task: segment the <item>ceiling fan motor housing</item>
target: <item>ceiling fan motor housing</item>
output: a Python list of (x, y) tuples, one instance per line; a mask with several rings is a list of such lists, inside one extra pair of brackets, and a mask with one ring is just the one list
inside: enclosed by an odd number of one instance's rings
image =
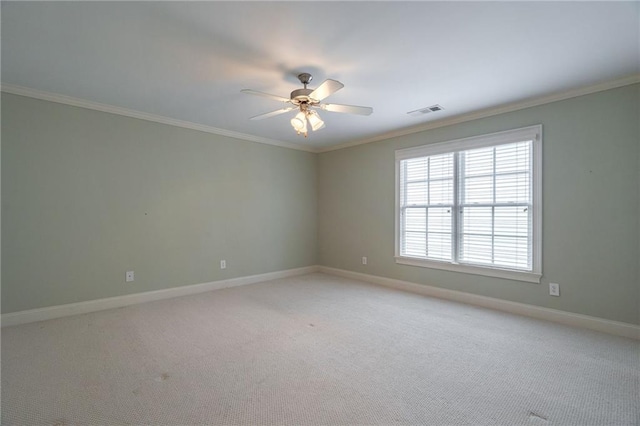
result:
[(299, 81), (304, 85), (304, 89), (298, 89), (291, 92), (290, 97), (291, 103), (298, 106), (303, 105), (315, 105), (321, 102), (308, 96), (314, 91), (311, 89), (307, 89), (307, 85), (311, 82), (313, 78), (311, 74), (307, 73), (302, 73), (298, 75)]
[(309, 96), (313, 91), (312, 89), (308, 89), (304, 88), (305, 89), (299, 89), (292, 91), (290, 96), (291, 102), (295, 105), (307, 104), (312, 105), (320, 103), (318, 101), (309, 97)]

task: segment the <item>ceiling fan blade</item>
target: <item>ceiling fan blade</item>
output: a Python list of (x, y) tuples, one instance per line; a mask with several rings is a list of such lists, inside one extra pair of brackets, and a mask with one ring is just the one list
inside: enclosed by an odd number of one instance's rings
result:
[(320, 86), (318, 86), (315, 90), (309, 94), (309, 97), (318, 101), (322, 100), (344, 87), (344, 85), (338, 81), (330, 79), (326, 79)]
[(241, 92), (254, 95), (270, 98), (278, 101), (287, 103), (290, 102), (290, 99), (276, 95), (274, 95), (262, 92), (249, 89), (242, 89)]
[(290, 107), (284, 108), (267, 113), (255, 116), (250, 118), (250, 120), (259, 120), (267, 118), (285, 113), (293, 110), (297, 108), (296, 106), (294, 106)]
[(324, 110), (331, 112), (345, 113), (361, 115), (369, 115), (373, 112), (373, 108), (369, 107), (357, 106), (337, 104), (320, 104), (319, 107)]

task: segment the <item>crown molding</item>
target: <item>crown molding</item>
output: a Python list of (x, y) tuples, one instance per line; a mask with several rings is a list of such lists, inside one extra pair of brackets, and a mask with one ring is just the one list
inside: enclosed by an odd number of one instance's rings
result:
[(381, 134), (373, 137), (332, 146), (316, 149), (315, 152), (320, 153), (343, 149), (420, 132), (502, 114), (573, 98), (621, 87), (633, 84), (640, 83), (640, 74), (634, 74), (629, 76), (592, 85), (555, 93), (504, 105), (498, 106), (450, 117), (420, 125)]
[(429, 130), (502, 114), (599, 92), (617, 88), (633, 84), (640, 83), (640, 74), (634, 74), (629, 76), (592, 85), (555, 93), (522, 101), (458, 115), (427, 123), (380, 134), (373, 137), (326, 147), (311, 147), (232, 131), (157, 115), (95, 102), (11, 84), (2, 84), (0, 88), (2, 92), (69, 105), (179, 127), (243, 140), (313, 153), (323, 153), (417, 133)]
[(315, 148), (242, 133), (186, 121), (138, 111), (114, 106), (44, 91), (39, 90), (17, 85), (6, 84), (2, 84), (0, 90), (6, 93), (38, 99), (93, 110), (159, 123), (233, 138), (253, 142), (309, 152), (316, 152)]

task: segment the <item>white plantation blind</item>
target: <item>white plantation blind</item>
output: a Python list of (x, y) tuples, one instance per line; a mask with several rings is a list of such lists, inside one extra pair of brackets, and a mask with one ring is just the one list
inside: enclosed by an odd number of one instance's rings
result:
[(539, 244), (540, 211), (540, 181), (539, 170), (541, 134), (540, 126), (404, 150), (397, 152), (398, 190), (397, 257), (441, 262), (476, 267), (518, 271), (540, 274)]
[(405, 256), (446, 260), (452, 260), (452, 215), (454, 204), (454, 154), (445, 154), (404, 160), (401, 164), (402, 196), (404, 206), (403, 211), (403, 227), (402, 252)]
[(531, 160), (532, 140), (459, 152), (458, 154), (459, 170), (458, 188), (459, 198), (459, 262), (502, 267), (528, 271), (532, 271), (532, 249)]

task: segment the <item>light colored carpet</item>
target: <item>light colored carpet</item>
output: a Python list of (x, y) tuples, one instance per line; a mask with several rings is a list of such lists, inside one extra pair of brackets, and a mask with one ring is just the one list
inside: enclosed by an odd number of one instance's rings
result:
[(519, 425), (640, 425), (640, 342), (426, 297), (321, 274), (309, 275), (8, 328), (2, 330), (2, 425), (142, 424), (284, 424), (305, 425), (324, 424)]

